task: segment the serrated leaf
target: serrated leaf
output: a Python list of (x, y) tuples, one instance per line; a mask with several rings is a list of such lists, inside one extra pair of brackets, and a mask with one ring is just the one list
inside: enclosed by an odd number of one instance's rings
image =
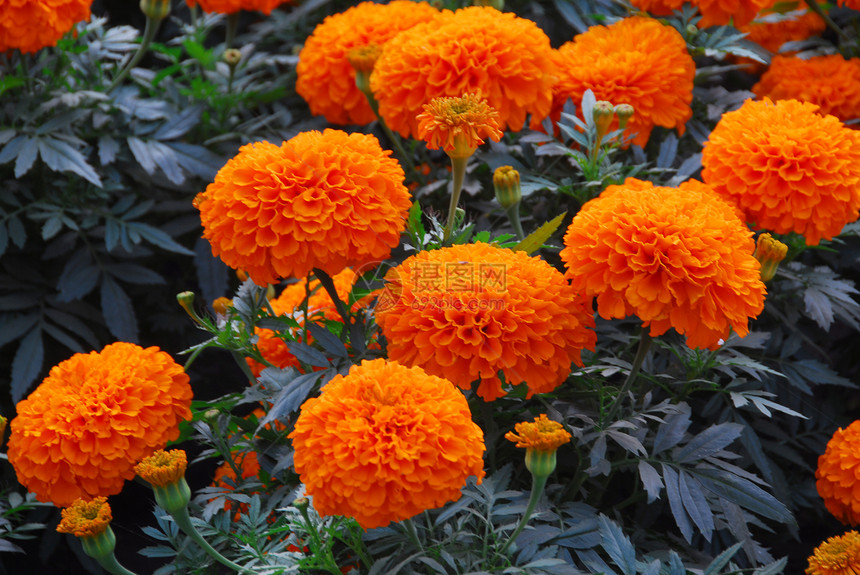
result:
[(713, 514), (698, 480), (683, 471), (679, 471), (679, 490), (684, 507), (693, 522), (702, 534), (706, 541), (710, 542), (713, 532), (715, 528)]
[(701, 432), (693, 438), (674, 455), (674, 460), (679, 463), (688, 463), (698, 461), (710, 456), (727, 446), (740, 436), (744, 427), (735, 423), (722, 423), (710, 427)]
[(113, 280), (110, 276), (105, 274), (102, 278), (101, 287), (101, 306), (106, 325), (112, 334), (119, 340), (136, 343), (139, 337), (137, 320), (133, 308), (131, 300), (118, 283)]
[(127, 143), (134, 157), (138, 163), (148, 175), (153, 175), (156, 168), (156, 163), (146, 142), (134, 136), (127, 137)]
[(229, 268), (217, 257), (213, 256), (211, 246), (207, 240), (201, 237), (194, 244), (194, 265), (197, 272), (197, 280), (204, 299), (211, 302), (225, 294), (229, 286)]
[(660, 146), (656, 163), (656, 167), (665, 169), (671, 167), (677, 155), (678, 145), (678, 138), (673, 133), (669, 133), (662, 142)]
[(45, 315), (50, 319), (59, 325), (62, 325), (65, 329), (70, 331), (82, 339), (93, 348), (99, 347), (99, 342), (94, 332), (81, 320), (69, 313), (53, 308), (49, 307), (45, 309)]
[(44, 358), (44, 351), (42, 337), (42, 332), (39, 326), (35, 326), (22, 340), (12, 362), (11, 379), (11, 395), (14, 403), (20, 402), (30, 385), (35, 381), (41, 370)]
[(327, 357), (318, 350), (306, 344), (299, 342), (285, 342), (291, 353), (300, 361), (309, 365), (317, 367), (330, 367), (331, 364)]
[(561, 224), (566, 215), (566, 211), (549, 221), (545, 223), (536, 230), (530, 234), (515, 246), (513, 248), (514, 251), (525, 251), (528, 255), (537, 250), (548, 240)]
[(737, 543), (732, 546), (721, 553), (714, 559), (704, 571), (702, 575), (718, 575), (721, 569), (727, 565), (741, 547), (741, 543)]
[(686, 404), (682, 404), (685, 409), (678, 413), (674, 413), (665, 417), (664, 422), (658, 429), (655, 438), (653, 446), (652, 455), (656, 455), (677, 445), (684, 437), (691, 423), (689, 408)]
[(622, 571), (626, 575), (636, 575), (637, 571), (636, 566), (636, 552), (634, 547), (628, 537), (626, 537), (620, 527), (603, 514), (598, 515), (598, 522), (601, 535), (601, 545), (613, 561)]
[(649, 504), (658, 499), (663, 488), (663, 483), (660, 475), (653, 466), (641, 459), (638, 465), (639, 475), (648, 496), (648, 502)]
[(762, 516), (787, 524), (794, 524), (795, 520), (792, 514), (785, 505), (768, 493), (750, 481), (726, 471), (702, 467), (688, 471), (698, 476), (702, 481), (703, 486), (716, 494)]
[(662, 464), (663, 475), (667, 496), (674, 519), (684, 539), (689, 543), (691, 542), (693, 533), (693, 525), (684, 507), (679, 486), (679, 475), (677, 471), (667, 464)]
[(177, 242), (168, 234), (162, 230), (140, 222), (128, 222), (126, 227), (130, 233), (137, 233), (140, 237), (157, 246), (168, 251), (179, 254), (192, 256), (195, 254)]
[(0, 348), (10, 342), (18, 339), (32, 328), (39, 319), (38, 311), (28, 314), (16, 316), (10, 319), (4, 317), (0, 323)]
[(669, 555), (669, 559), (668, 566), (669, 570), (667, 575), (687, 575), (687, 571), (683, 564), (683, 562), (678, 554), (674, 550), (670, 550)]
[[(39, 149), (38, 138), (25, 137), (21, 144), (16, 158), (14, 174), (16, 178), (20, 178), (26, 174), (31, 168), (37, 157)], [(11, 141), (9, 145), (13, 143)]]
[(94, 262), (88, 249), (84, 248), (76, 252), (67, 262), (58, 280), (57, 287), (59, 291), (58, 300), (64, 302), (80, 299), (90, 293), (97, 285), (100, 275), (100, 270)]
[(44, 323), (42, 327), (44, 332), (58, 342), (75, 353), (82, 353), (84, 350), (80, 343), (64, 331), (58, 327), (48, 323)]
[(44, 136), (38, 139), (39, 152), (42, 159), (49, 168), (55, 171), (72, 172), (82, 177), (97, 187), (102, 188), (101, 180), (98, 174), (86, 160), (83, 154), (64, 141), (50, 136)]
[(809, 288), (804, 291), (803, 296), (806, 314), (824, 330), (829, 330), (833, 320), (833, 309), (829, 298), (822, 292), (814, 288)]
[(184, 135), (199, 122), (202, 110), (202, 106), (199, 104), (187, 107), (164, 123), (151, 136), (157, 140), (170, 140), (178, 138)]
[(312, 323), (308, 323), (307, 328), (314, 340), (329, 354), (336, 357), (347, 358), (348, 352), (344, 344), (340, 339), (327, 329), (317, 324)]
[(104, 265), (104, 270), (116, 279), (128, 283), (150, 285), (166, 284), (163, 277), (157, 273), (141, 265), (128, 262), (121, 262)]
[(647, 454), (646, 450), (640, 441), (631, 435), (615, 430), (608, 430), (607, 433), (614, 441), (627, 451), (635, 455), (645, 456)]
[(119, 151), (119, 144), (115, 139), (108, 135), (102, 135), (98, 141), (98, 146), (99, 160), (102, 166), (107, 166), (114, 162)]
[(785, 568), (787, 564), (787, 557), (784, 557), (768, 565), (759, 568), (754, 571), (752, 575), (778, 575), (784, 573)]
[(46, 220), (42, 227), (41, 234), (43, 240), (49, 240), (62, 230), (63, 222), (61, 218), (57, 213)]
[(26, 234), (26, 229), (18, 216), (12, 216), (7, 221), (7, 227), (9, 236), (14, 244), (19, 248), (23, 248), (26, 242), (27, 235)]
[(38, 306), (40, 302), (40, 298), (37, 294), (29, 292), (18, 292), (8, 295), (0, 296), (0, 310), (7, 311), (21, 310)]

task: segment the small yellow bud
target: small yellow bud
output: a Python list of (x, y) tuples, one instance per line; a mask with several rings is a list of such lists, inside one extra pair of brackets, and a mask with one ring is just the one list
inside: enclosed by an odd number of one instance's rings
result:
[(625, 129), (627, 124), (629, 120), (634, 114), (634, 109), (632, 105), (628, 104), (620, 104), (615, 107), (615, 113), (618, 118), (619, 122), (619, 129)]
[(597, 138), (598, 142), (601, 141), (608, 131), (614, 117), (615, 112), (615, 108), (610, 102), (601, 100), (596, 102), (594, 105), (592, 113), (593, 118), (596, 128)]
[(503, 208), (507, 209), (520, 203), (522, 197), (519, 172), (511, 166), (501, 166), (495, 170), (493, 177), (494, 188), (497, 201), (501, 204)]
[(242, 55), (240, 50), (234, 48), (225, 50), (222, 56), (223, 60), (230, 68), (234, 68), (238, 65), (242, 58)]
[(757, 240), (754, 256), (761, 264), (761, 278), (763, 282), (767, 282), (773, 278), (778, 268), (780, 262), (786, 257), (788, 249), (787, 245), (775, 239), (768, 233), (761, 233)]
[(142, 12), (147, 18), (158, 22), (167, 17), (171, 10), (170, 0), (140, 0), (140, 8)]

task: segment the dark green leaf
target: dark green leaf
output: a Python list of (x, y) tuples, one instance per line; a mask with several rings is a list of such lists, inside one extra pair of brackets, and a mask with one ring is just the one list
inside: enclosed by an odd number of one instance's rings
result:
[(111, 333), (121, 341), (138, 342), (138, 327), (131, 300), (122, 288), (109, 275), (103, 275), (101, 286), (101, 302), (102, 312), (107, 326)]
[(11, 395), (14, 403), (19, 402), (24, 396), (31, 384), (35, 381), (41, 370), (44, 358), (44, 352), (41, 329), (37, 325), (23, 338), (12, 362), (11, 381)]
[(324, 354), (306, 344), (299, 342), (286, 342), (288, 348), (293, 355), (300, 361), (309, 365), (319, 367), (330, 367), (331, 364)]
[(104, 266), (104, 270), (116, 279), (129, 283), (138, 284), (154, 285), (166, 283), (163, 277), (157, 273), (149, 269), (138, 264), (124, 262), (122, 263), (114, 263)]
[(347, 358), (348, 352), (344, 344), (340, 339), (327, 329), (315, 323), (309, 322), (307, 326), (309, 332), (316, 342), (329, 354), (336, 357)]
[(700, 477), (703, 487), (753, 512), (768, 518), (787, 524), (794, 524), (795, 520), (792, 514), (785, 505), (750, 481), (739, 477), (726, 471), (708, 468), (697, 468), (688, 471)]
[(98, 173), (87, 162), (83, 154), (64, 141), (50, 136), (42, 136), (38, 141), (40, 155), (48, 167), (55, 171), (72, 172), (82, 177), (97, 187), (103, 187)]
[(656, 455), (677, 445), (684, 437), (690, 425), (690, 414), (689, 407), (685, 404), (681, 404), (683, 411), (668, 415), (658, 429), (655, 438), (653, 448), (652, 455)]
[(15, 316), (10, 319), (5, 315), (0, 322), (0, 347), (20, 338), (23, 334), (29, 331), (36, 323), (39, 319), (39, 312), (33, 312), (28, 314)]
[(659, 498), (663, 487), (663, 483), (660, 475), (653, 466), (642, 459), (638, 465), (639, 476), (648, 495), (648, 504)]
[(211, 246), (207, 240), (201, 237), (196, 242), (194, 246), (194, 263), (197, 273), (197, 280), (204, 299), (211, 302), (225, 294), (229, 286), (229, 268), (217, 257), (213, 256)]
[(7, 224), (9, 236), (14, 244), (21, 249), (25, 245), (27, 236), (25, 228), (20, 219), (16, 216), (12, 216), (7, 220)]
[(97, 285), (100, 274), (99, 267), (93, 262), (89, 249), (83, 248), (74, 253), (67, 262), (58, 280), (57, 289), (59, 290), (58, 301), (65, 302), (79, 299), (90, 293)]
[[(37, 158), (39, 147), (37, 138), (25, 137), (20, 146), (15, 164), (15, 169), (14, 174), (16, 178), (20, 178), (28, 172)], [(14, 140), (6, 146), (10, 146), (16, 141)]]
[(82, 353), (84, 350), (80, 344), (75, 339), (58, 327), (45, 322), (42, 327), (45, 333), (75, 353)]
[(694, 437), (674, 455), (674, 460), (679, 463), (688, 463), (698, 461), (710, 456), (722, 449), (738, 438), (743, 430), (741, 425), (734, 423), (723, 423), (709, 427)]
[(601, 545), (613, 561), (622, 571), (626, 575), (636, 575), (637, 571), (636, 564), (636, 551), (629, 538), (625, 536), (620, 527), (603, 514), (598, 517), (599, 528), (601, 535)]
[(715, 528), (714, 523), (713, 514), (697, 479), (689, 475), (682, 470), (679, 473), (679, 490), (684, 507), (690, 517), (705, 539), (710, 543), (713, 532)]
[(684, 507), (680, 492), (678, 472), (670, 466), (666, 464), (662, 464), (663, 475), (667, 496), (674, 519), (685, 540), (689, 543), (691, 542), (693, 533), (693, 525)]
[(141, 237), (151, 243), (168, 251), (184, 255), (195, 255), (189, 250), (174, 240), (164, 231), (144, 223), (136, 222), (129, 222), (126, 227), (130, 233), (137, 233)]
[(719, 554), (704, 571), (703, 575), (718, 575), (721, 569), (727, 565), (741, 547), (741, 543), (737, 543)]

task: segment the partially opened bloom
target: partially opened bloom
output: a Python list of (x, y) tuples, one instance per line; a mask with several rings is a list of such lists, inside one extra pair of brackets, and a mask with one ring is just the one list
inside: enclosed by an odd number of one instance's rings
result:
[(813, 555), (808, 558), (809, 565), (805, 571), (805, 575), (847, 575), (860, 573), (860, 534), (856, 531), (848, 531), (842, 535), (829, 538), (815, 549)]
[[(759, 12), (773, 5), (776, 0), (688, 0), (693, 6), (697, 6), (702, 16), (698, 23), (699, 27), (706, 27), (732, 24), (736, 27), (745, 25), (754, 19)], [(633, 6), (657, 16), (665, 16), (670, 15), (676, 10), (680, 10), (685, 0), (630, 0)]]
[(559, 272), (540, 258), (484, 243), (476, 243), (420, 252), (386, 273), (386, 291), (389, 295), (376, 307), (376, 319), (387, 341), (389, 357), (405, 365), (420, 366), (429, 373), (448, 379), (464, 389), (469, 389), (474, 381), (481, 380), (477, 393), (488, 402), (506, 394), (498, 372), (503, 372), (505, 382), (512, 385), (525, 383), (528, 388), (527, 396), (551, 391), (563, 383), (569, 375), (572, 363), (582, 366), (581, 349), (593, 349), (596, 339), (591, 309)]
[(760, 277), (760, 264), (753, 256), (755, 246), (751, 232), (738, 217), (735, 208), (715, 194), (707, 185), (691, 179), (677, 188), (656, 187), (650, 182), (628, 178), (623, 185), (610, 186), (597, 198), (586, 203), (574, 218), (564, 237), (565, 247), (560, 254), (567, 268), (573, 287), (597, 298), (598, 314), (607, 319), (636, 315), (650, 330), (650, 336), (659, 336), (671, 328), (687, 336), (688, 347), (716, 349), (732, 330), (743, 338), (748, 332), (748, 321), (763, 310), (765, 289)]
[(790, 100), (774, 102), (767, 98), (762, 101), (747, 100), (738, 110), (724, 114), (704, 145), (702, 178), (721, 195), (738, 206), (748, 222), (759, 228), (782, 234), (794, 232), (804, 235), (807, 245), (818, 245), (821, 239), (830, 239), (839, 234), (845, 225), (856, 220), (860, 206), (860, 134), (844, 126), (836, 117), (819, 115), (817, 105)]
[(187, 466), (187, 458), (184, 450), (173, 450), (169, 451), (159, 450), (152, 455), (144, 459), (135, 466), (135, 473), (150, 484), (153, 490), (157, 504), (162, 508), (172, 514), (185, 511), (190, 500), (191, 492), (185, 477), (185, 473)]
[(179, 436), (179, 423), (191, 417), (190, 406), (192, 395), (188, 375), (169, 355), (155, 347), (145, 348), (129, 343), (118, 342), (107, 346), (101, 352), (79, 353), (52, 368), (47, 378), (24, 400), (17, 404), (17, 416), (10, 424), (12, 432), (8, 445), (8, 457), (16, 472), (19, 482), (35, 494), (40, 501), (51, 502), (58, 506), (67, 506), (76, 499), (110, 495), (120, 492), (125, 481), (134, 477), (134, 465)]
[(844, 524), (860, 525), (860, 466), (860, 420), (852, 422), (846, 429), (838, 428), (826, 446), (825, 453), (819, 457), (815, 476), (817, 480), (816, 486), (819, 494), (823, 499), (827, 510)]
[(430, 375), (418, 367), (409, 368), (392, 361), (376, 359), (351, 368), (346, 376), (337, 375), (323, 389), (321, 395), (304, 402), (294, 430), (289, 436), (293, 441), (295, 467), (319, 514), (353, 516), (364, 529), (384, 526), (459, 499), (468, 476), (483, 477), (483, 432), (472, 420), (468, 404), (464, 396), (450, 381)]
[(399, 33), (417, 24), (431, 20), (440, 13), (425, 2), (414, 2), (406, 0), (396, 0), (388, 4), (380, 4), (373, 2), (363, 2), (340, 13), (329, 16), (317, 27), (306, 41), (300, 54), (297, 69), (296, 90), (307, 102), (313, 114), (325, 116), (328, 121), (335, 124), (367, 124), (377, 119), (364, 95), (356, 86), (356, 72), (350, 59), (371, 69), (385, 43)]
[(460, 97), (438, 97), (423, 106), (423, 112), (417, 116), (418, 124), (418, 137), (426, 141), (430, 149), (443, 149), (450, 157), (469, 158), (487, 137), (497, 142), (503, 137), (499, 128), (497, 111), (487, 104), (486, 100), (475, 94), (468, 94)]
[[(563, 45), (554, 54), (555, 73), (559, 78), (553, 89), (552, 119), (558, 121), (565, 102), (570, 98), (578, 106), (586, 90), (591, 90), (597, 100), (604, 100), (616, 105), (629, 103), (635, 110), (626, 127), (626, 134), (636, 134), (634, 143), (644, 147), (654, 126), (678, 129), (679, 133), (684, 134), (686, 121), (692, 117), (691, 105), (695, 64), (687, 49), (685, 40), (675, 29), (656, 20), (644, 17), (630, 17), (608, 26), (594, 26)], [(610, 130), (618, 128), (618, 119), (613, 119)], [(538, 122), (544, 118), (532, 118)]]
[(490, 7), (473, 6), (452, 12), (445, 10), (432, 21), (417, 25), (391, 39), (385, 46), (371, 77), (371, 89), (379, 104), (379, 112), (390, 128), (405, 137), (418, 135), (418, 117), (423, 105), (438, 97), (460, 97), (465, 94), (479, 94), (498, 112), (499, 129), (521, 130), (529, 113), (542, 118), (549, 113), (552, 95), (551, 88), (554, 81), (549, 38), (534, 22)]
[(280, 278), (303, 277), (315, 267), (333, 276), (346, 267), (384, 259), (399, 241), (411, 203), (409, 193), (404, 184), (404, 171), (388, 150), (383, 150), (375, 136), (334, 130), (302, 132), (280, 146), (265, 142), (245, 145), (217, 174), (213, 183), (195, 199), (204, 229), (204, 237), (210, 241), (214, 255), (219, 256), (229, 266), (245, 270), (258, 286), (273, 283)]
[(88, 501), (79, 498), (73, 501), (71, 505), (61, 511), (61, 521), (57, 527), (57, 532), (71, 534), (78, 538), (89, 537), (95, 537), (107, 530), (112, 519), (112, 512), (110, 506), (107, 502), (107, 497), (97, 497)]
[(209, 13), (230, 14), (234, 14), (240, 11), (258, 11), (268, 15), (278, 6), (290, 0), (186, 0), (187, 5), (191, 7), (199, 5), (202, 10)]
[(772, 279), (776, 272), (781, 261), (786, 257), (788, 250), (788, 246), (776, 239), (770, 233), (761, 233), (756, 240), (756, 249), (753, 256), (761, 263), (761, 275), (762, 281), (766, 282)]
[(860, 117), (860, 59), (856, 58), (846, 59), (838, 54), (803, 59), (796, 57), (776, 56), (758, 83), (753, 86), (752, 91), (760, 98), (767, 97), (774, 101), (792, 99), (819, 105), (818, 113), (824, 115), (830, 114), (844, 121)]
[(556, 468), (556, 452), (561, 446), (570, 442), (572, 435), (563, 428), (561, 423), (549, 420), (545, 414), (541, 414), (531, 422), (520, 422), (515, 425), (515, 432), (507, 432), (504, 438), (516, 444), (516, 448), (526, 448), (526, 465), (530, 472), (539, 476), (548, 476)]
[(57, 41), (73, 28), (76, 23), (89, 19), (92, 0), (0, 0), (0, 53), (13, 49), (17, 49), (24, 53), (35, 53), (43, 48), (56, 45)]

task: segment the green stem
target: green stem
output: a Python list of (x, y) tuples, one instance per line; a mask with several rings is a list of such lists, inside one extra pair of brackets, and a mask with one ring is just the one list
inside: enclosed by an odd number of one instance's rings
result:
[(127, 569), (120, 564), (113, 553), (107, 554), (109, 555), (94, 558), (101, 566), (106, 571), (114, 575), (136, 575), (135, 573)]
[(451, 235), (456, 213), (457, 204), (458, 205), (466, 170), (466, 166), (468, 162), (468, 158), (451, 158), (453, 177), (453, 187), (446, 224), (444, 230), (443, 243), (447, 243)]
[[(305, 526), (312, 540), (312, 548), (317, 552), (322, 551), (324, 547), (321, 539), (314, 525), (310, 519), (307, 509), (307, 505), (302, 506), (297, 506), (305, 522)], [(330, 548), (326, 547), (326, 570), (334, 575), (341, 575), (341, 573), (333, 559)]]
[(525, 239), (525, 234), (524, 234), (520, 218), (520, 209), (519, 211), (520, 204), (516, 203), (506, 209), (506, 213), (517, 237), (517, 239), (521, 241)]
[(522, 519), (508, 540), (498, 552), (503, 555), (515, 540), (525, 527), (529, 520), (542, 494), (547, 481), (548, 476), (541, 476), (533, 475), (533, 479), (532, 490), (530, 498)]
[(223, 556), (208, 543), (192, 524), (187, 508), (183, 508), (171, 514), (178, 526), (205, 551), (214, 559), (223, 565), (240, 573), (250, 573), (253, 572), (231, 561)]
[(20, 59), (21, 66), (23, 73), (26, 88), (29, 93), (33, 95), (33, 80), (30, 71), (29, 58), (28, 54), (18, 51)]
[(157, 20), (147, 17), (145, 27), (144, 34), (141, 43), (133, 57), (114, 79), (107, 91), (108, 94), (118, 87), (122, 83), (132, 70), (140, 61), (148, 50), (160, 26), (161, 20)]
[(828, 27), (830, 27), (838, 36), (841, 42), (846, 43), (852, 42), (848, 36), (832, 19), (820, 6), (816, 0), (805, 0), (805, 2), (810, 8), (814, 12), (824, 20)]
[(235, 12), (227, 16), (227, 24), (225, 38), (225, 49), (230, 49), (235, 39), (238, 28), (240, 12)]
[(609, 410), (607, 416), (607, 421), (610, 421), (631, 389), (633, 384), (639, 373), (643, 362), (651, 345), (652, 339), (649, 333), (643, 328), (640, 337), (639, 345), (629, 374), (615, 400)]

